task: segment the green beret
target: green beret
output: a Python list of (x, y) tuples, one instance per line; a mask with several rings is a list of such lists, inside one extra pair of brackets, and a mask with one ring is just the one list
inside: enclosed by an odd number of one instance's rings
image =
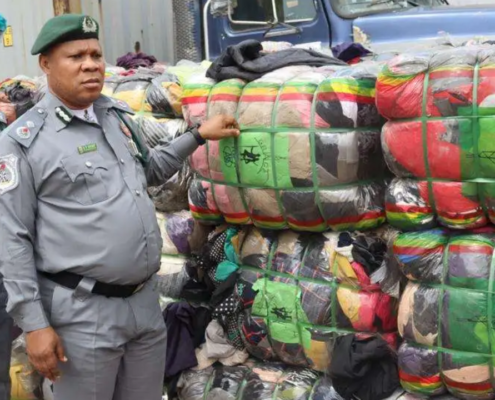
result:
[(94, 19), (86, 15), (74, 14), (65, 14), (51, 19), (44, 25), (35, 42), (31, 51), (32, 56), (43, 53), (55, 45), (62, 43), (76, 40), (95, 39), (99, 39), (99, 25)]

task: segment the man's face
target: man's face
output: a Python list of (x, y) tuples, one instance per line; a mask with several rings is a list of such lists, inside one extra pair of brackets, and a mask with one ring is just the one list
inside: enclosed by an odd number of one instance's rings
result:
[(47, 76), (49, 88), (58, 97), (69, 107), (75, 109), (83, 109), (88, 107), (99, 98), (103, 87), (104, 80), (105, 66), (100, 45), (97, 39), (89, 39), (68, 42), (60, 44), (51, 49), (47, 54), (41, 55), (40, 60), (40, 66)]

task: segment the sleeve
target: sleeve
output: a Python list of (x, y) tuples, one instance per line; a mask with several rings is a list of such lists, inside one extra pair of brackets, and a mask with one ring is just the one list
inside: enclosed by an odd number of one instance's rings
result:
[(144, 159), (142, 162), (145, 171), (147, 182), (149, 186), (159, 186), (167, 182), (175, 173), (179, 171), (187, 159), (199, 146), (198, 142), (191, 131), (188, 131), (179, 137), (171, 141), (164, 139), (160, 140), (159, 144), (153, 148), (149, 148), (144, 138), (136, 124), (126, 113), (118, 113), (119, 117), (124, 123), (130, 131), (135, 142)]
[(37, 199), (33, 174), (25, 154), (17, 143), (4, 136), (0, 142), (0, 272), (3, 276), (5, 288), (8, 295), (7, 310), (21, 329), (26, 332), (30, 332), (48, 327), (49, 323), (44, 311), (40, 296), (34, 257), (33, 245), (35, 236), (35, 222), (37, 210)]
[(188, 131), (183, 135), (169, 142), (162, 142), (157, 146), (149, 150), (145, 169), (148, 185), (153, 186), (158, 186), (163, 184), (175, 174), (182, 166), (187, 159), (199, 146), (192, 132)]

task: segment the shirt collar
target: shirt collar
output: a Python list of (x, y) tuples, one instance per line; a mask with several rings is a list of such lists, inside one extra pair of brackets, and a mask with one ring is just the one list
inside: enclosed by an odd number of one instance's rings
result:
[[(75, 116), (68, 107), (64, 105), (62, 101), (50, 91), (47, 91), (40, 105), (50, 113), (53, 111), (55, 123), (55, 128), (57, 132), (61, 131), (71, 123)], [(101, 95), (93, 104), (96, 113), (98, 116), (98, 110), (113, 108), (119, 109), (128, 113), (134, 114), (127, 104), (121, 101), (107, 97), (108, 96)]]
[(84, 121), (87, 121), (86, 116), (88, 113), (90, 117), (95, 118), (96, 118), (96, 116), (94, 110), (94, 106), (93, 104), (89, 107), (83, 110), (71, 110), (72, 114), (80, 119)]
[[(75, 117), (75, 114), (56, 96), (50, 91), (47, 91), (40, 105), (48, 111), (49, 113), (53, 113), (54, 117), (55, 124), (55, 128), (57, 132), (61, 131), (69, 125)], [(102, 95), (93, 105), (93, 107), (98, 107), (105, 106), (108, 104), (113, 104), (111, 100)]]

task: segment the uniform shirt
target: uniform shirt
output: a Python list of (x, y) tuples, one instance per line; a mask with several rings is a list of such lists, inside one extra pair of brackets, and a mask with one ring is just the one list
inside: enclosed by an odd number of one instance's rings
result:
[(124, 128), (116, 112), (132, 112), (126, 104), (103, 96), (93, 104), (99, 124), (90, 123), (72, 114), (53, 94), (47, 94), (44, 99), (0, 135), (0, 268), (9, 297), (7, 309), (24, 332), (49, 327), (40, 299), (36, 270), (52, 273), (68, 271), (105, 283), (124, 285), (143, 283), (159, 270), (162, 241), (153, 203), (147, 194), (147, 185), (160, 185), (170, 178), (181, 166), (184, 161), (198, 146), (193, 134), (189, 132), (170, 143), (162, 143), (149, 151), (144, 166), (135, 156), (129, 130)]

